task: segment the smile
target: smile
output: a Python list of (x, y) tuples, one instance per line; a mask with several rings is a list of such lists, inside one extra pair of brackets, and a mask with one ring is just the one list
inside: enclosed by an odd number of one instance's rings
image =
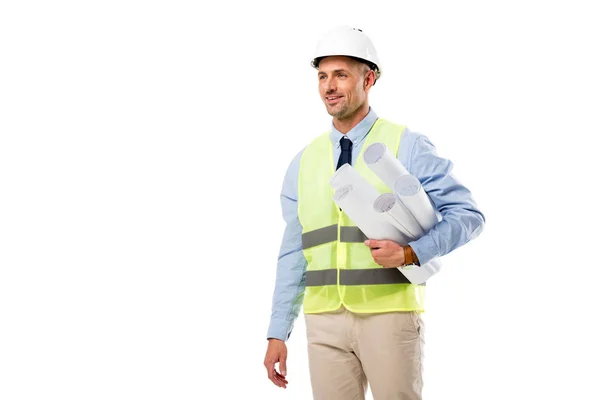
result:
[(334, 103), (336, 102), (344, 96), (326, 96), (326, 99), (328, 103)]

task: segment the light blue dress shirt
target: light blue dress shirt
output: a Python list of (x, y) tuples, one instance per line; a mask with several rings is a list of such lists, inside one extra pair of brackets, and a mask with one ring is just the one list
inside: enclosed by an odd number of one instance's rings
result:
[[(485, 218), (473, 199), (470, 191), (452, 175), (453, 162), (438, 156), (432, 142), (424, 135), (404, 129), (397, 157), (409, 172), (417, 178), (442, 217), (441, 221), (425, 235), (409, 243), (422, 265), (434, 258), (442, 256), (465, 244), (480, 234), (485, 222)], [(285, 175), (280, 197), (283, 217), (286, 223), (278, 258), (275, 287), (273, 297), (271, 319), (266, 338), (288, 339), (292, 331), (294, 323), (300, 311), (304, 297), (306, 262), (302, 249), (302, 227), (299, 221), (297, 210), (298, 190), (298, 179), (302, 149), (291, 162)], [(351, 164), (355, 165), (368, 133), (378, 117), (370, 107), (368, 115), (345, 135), (353, 142)], [(333, 143), (333, 157), (335, 166), (341, 152), (339, 141), (344, 135), (335, 129), (333, 122), (330, 136)]]

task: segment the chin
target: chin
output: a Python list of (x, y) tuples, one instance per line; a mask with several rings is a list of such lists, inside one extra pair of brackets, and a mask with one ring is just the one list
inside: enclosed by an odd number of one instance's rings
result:
[(329, 114), (336, 117), (339, 115), (344, 114), (345, 110), (344, 111), (343, 107), (328, 107), (326, 104), (326, 109)]
[(327, 111), (329, 115), (330, 115), (337, 118), (337, 117), (340, 113), (341, 112), (328, 108), (326, 108)]

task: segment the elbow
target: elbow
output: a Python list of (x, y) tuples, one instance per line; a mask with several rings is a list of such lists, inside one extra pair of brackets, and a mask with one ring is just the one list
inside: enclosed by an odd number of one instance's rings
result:
[(468, 242), (474, 239), (479, 236), (482, 232), (485, 226), (486, 220), (484, 215), (480, 211), (476, 211), (473, 213), (475, 217), (473, 220), (471, 227), (471, 232), (468, 238)]

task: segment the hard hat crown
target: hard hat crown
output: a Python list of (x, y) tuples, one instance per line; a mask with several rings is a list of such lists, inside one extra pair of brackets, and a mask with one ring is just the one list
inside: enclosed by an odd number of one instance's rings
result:
[(355, 28), (348, 26), (342, 26), (333, 29), (325, 34), (319, 41), (311, 64), (314, 68), (318, 68), (318, 64), (321, 59), (328, 56), (347, 56), (357, 58), (364, 61), (372, 67), (375, 71), (378, 80), (381, 74), (381, 67), (375, 47), (369, 37), (363, 33), (361, 29)]

